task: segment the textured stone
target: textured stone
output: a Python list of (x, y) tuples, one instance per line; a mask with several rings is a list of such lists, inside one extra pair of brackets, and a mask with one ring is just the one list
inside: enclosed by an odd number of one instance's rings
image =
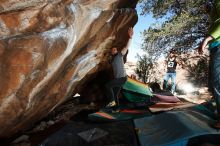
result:
[(138, 0), (107, 0), (103, 1), (97, 0), (4, 0), (0, 2), (0, 137), (7, 137), (31, 127), (35, 123), (44, 117), (55, 108), (77, 92), (82, 92), (87, 82), (98, 72), (108, 68), (107, 61), (109, 50), (114, 44), (120, 48), (126, 45), (128, 39), (127, 32), (128, 27), (133, 26), (137, 20), (137, 15), (134, 9)]

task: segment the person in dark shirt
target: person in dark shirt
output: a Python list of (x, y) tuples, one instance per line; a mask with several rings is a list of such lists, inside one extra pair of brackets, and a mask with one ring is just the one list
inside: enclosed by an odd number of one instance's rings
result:
[(180, 64), (180, 61), (178, 60), (176, 55), (174, 51), (172, 50), (171, 50), (167, 60), (166, 61), (167, 71), (163, 79), (164, 79), (163, 84), (163, 88), (164, 90), (168, 90), (168, 82), (170, 78), (171, 80), (171, 91), (174, 95), (176, 84), (176, 70), (177, 64)]
[(119, 104), (118, 99), (118, 97), (117, 97), (122, 86), (126, 83), (127, 79), (126, 70), (125, 72), (123, 56), (125, 55), (128, 50), (128, 47), (131, 41), (133, 34), (133, 29), (131, 26), (128, 30), (129, 41), (128, 42), (125, 48), (123, 48), (119, 53), (118, 48), (114, 47), (111, 49), (111, 53), (113, 58), (111, 64), (113, 69), (114, 79), (110, 81), (105, 85), (107, 92), (106, 94), (108, 99), (111, 100), (110, 104), (106, 106), (108, 107), (115, 106), (116, 109)]

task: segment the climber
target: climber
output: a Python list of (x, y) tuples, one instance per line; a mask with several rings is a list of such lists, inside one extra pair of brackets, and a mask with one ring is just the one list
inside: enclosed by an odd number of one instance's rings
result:
[(105, 88), (106, 86), (106, 94), (108, 99), (112, 101), (105, 107), (114, 107), (116, 110), (119, 105), (118, 99), (118, 95), (122, 86), (126, 83), (127, 79), (126, 70), (125, 72), (123, 56), (125, 55), (128, 50), (129, 45), (130, 45), (133, 34), (133, 29), (131, 26), (128, 30), (128, 34), (129, 40), (126, 46), (119, 52), (118, 49), (119, 48), (113, 47), (111, 50), (112, 59), (111, 64), (113, 69), (114, 79), (113, 79), (107, 83), (106, 82)]
[(214, 128), (219, 129), (220, 129), (220, 18), (220, 0), (214, 0), (214, 6), (213, 3), (209, 2), (206, 5), (206, 10), (208, 13), (211, 12), (210, 15), (213, 21), (213, 23), (210, 28), (208, 34), (203, 41), (198, 49), (199, 54), (202, 54), (206, 47), (207, 46), (209, 47), (210, 53), (210, 60), (211, 84), (211, 90), (216, 103), (217, 109), (217, 116), (216, 116), (218, 120), (217, 121), (213, 126)]

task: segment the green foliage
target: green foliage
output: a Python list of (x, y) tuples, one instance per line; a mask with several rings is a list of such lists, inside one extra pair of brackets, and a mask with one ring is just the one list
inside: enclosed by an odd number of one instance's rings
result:
[(198, 61), (196, 63), (192, 64), (188, 63), (187, 65), (187, 69), (189, 73), (189, 78), (191, 79), (191, 83), (192, 82), (196, 85), (207, 85), (208, 81), (209, 73), (208, 75), (209, 71), (209, 62), (208, 57), (209, 59), (208, 55), (206, 55), (201, 57), (200, 57)]
[(150, 13), (152, 13), (154, 18), (161, 18), (167, 14), (168, 12), (171, 13), (178, 13), (179, 11), (179, 3), (176, 3), (175, 0), (139, 0), (139, 3), (143, 4), (141, 5), (142, 9), (142, 14), (144, 15)]
[(168, 50), (172, 48), (178, 50), (184, 51), (196, 48), (207, 33), (207, 29), (209, 25), (209, 17), (205, 9), (204, 0), (146, 0), (139, 0), (142, 8), (142, 14), (144, 15), (152, 12), (154, 18), (159, 20), (160, 24), (154, 24), (142, 33), (144, 37), (144, 42), (142, 48), (152, 54), (157, 56), (168, 51)]
[(142, 56), (137, 56), (138, 58), (137, 67), (135, 71), (139, 78), (145, 83), (146, 83), (148, 79), (150, 74), (150, 70), (154, 69), (153, 68), (153, 63), (154, 65), (152, 58), (148, 57), (150, 56), (144, 55)]

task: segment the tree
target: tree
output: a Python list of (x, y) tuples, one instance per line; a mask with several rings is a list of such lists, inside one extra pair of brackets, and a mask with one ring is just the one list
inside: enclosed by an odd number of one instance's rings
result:
[(204, 56), (196, 56), (188, 55), (188, 58), (186, 55), (187, 61), (185, 62), (188, 62), (186, 70), (187, 70), (189, 74), (188, 78), (190, 78), (190, 81), (195, 85), (199, 86), (197, 85), (208, 85), (208, 81), (207, 83), (209, 76), (209, 58), (207, 54), (202, 55)]
[(210, 24), (209, 16), (205, 10), (204, 0), (146, 0), (139, 0), (142, 8), (142, 14), (144, 15), (152, 13), (154, 18), (159, 20), (160, 24), (154, 24), (142, 33), (144, 37), (144, 42), (142, 46), (143, 49), (149, 51), (147, 52), (152, 52), (156, 55), (160, 55), (162, 53), (167, 52), (170, 48), (175, 49), (179, 51), (185, 51), (197, 48), (203, 38), (206, 36), (207, 30)]
[(135, 71), (139, 78), (145, 83), (148, 81), (148, 78), (150, 74), (150, 72), (153, 67), (153, 61), (151, 57), (150, 59), (150, 57), (146, 55), (140, 56), (138, 54), (137, 58), (138, 57), (137, 67)]

